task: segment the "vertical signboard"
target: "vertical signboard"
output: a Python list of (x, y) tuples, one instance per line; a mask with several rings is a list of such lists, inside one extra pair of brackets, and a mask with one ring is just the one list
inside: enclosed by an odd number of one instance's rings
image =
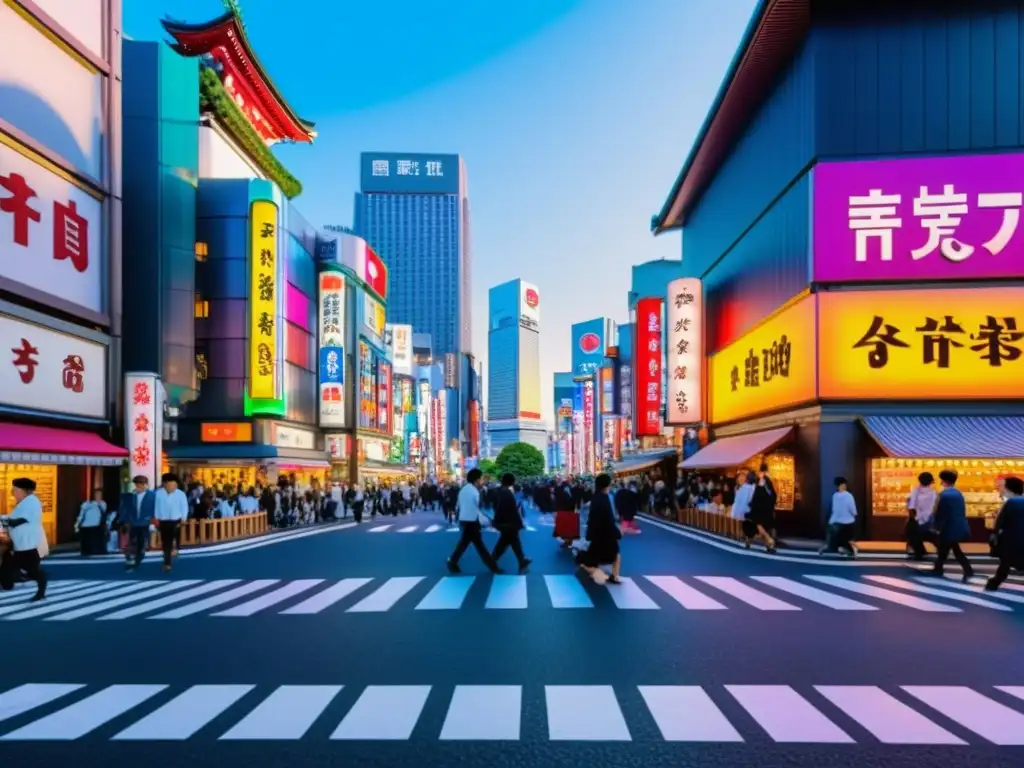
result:
[(615, 405), (614, 368), (610, 366), (600, 368), (600, 413), (606, 415), (615, 413)]
[(140, 475), (147, 478), (151, 488), (156, 488), (160, 474), (162, 449), (162, 388), (156, 375), (151, 373), (126, 373), (125, 378), (125, 429), (129, 454), (129, 476), (133, 478)]
[(251, 204), (250, 219), (250, 286), (249, 303), (250, 307), (249, 348), (249, 397), (254, 400), (275, 400), (278, 396), (278, 330), (277, 326), (278, 260), (277, 206), (270, 201), (256, 200)]
[(344, 366), (345, 326), (344, 305), (345, 279), (342, 274), (335, 272), (322, 272), (319, 277), (319, 376), (320, 426), (340, 427), (345, 425), (344, 402)]
[(390, 341), (389, 349), (394, 376), (411, 376), (413, 371), (412, 346), (412, 325), (388, 324), (386, 327)]
[(375, 429), (377, 416), (376, 412), (377, 402), (375, 361), (374, 354), (365, 342), (360, 341), (358, 347), (358, 367), (359, 371), (358, 382), (359, 413), (358, 426), (365, 429)]
[(377, 417), (376, 428), (387, 434), (391, 434), (392, 396), (392, 378), (391, 365), (380, 359), (377, 368)]
[(635, 403), (634, 433), (638, 436), (658, 436), (661, 431), (660, 419), (662, 396), (662, 298), (648, 297), (639, 300), (636, 307), (635, 340), (633, 353), (635, 389), (634, 393)]
[(666, 353), (667, 366), (666, 425), (679, 426), (702, 422), (704, 418), (703, 363), (704, 358), (702, 284), (699, 278), (683, 278), (672, 281), (668, 286), (667, 307), (668, 320), (666, 325), (668, 341)]
[(439, 434), (438, 441), (441, 449), (440, 454), (439, 463), (442, 467), (447, 465), (448, 448), (448, 427), (447, 423), (448, 409), (448, 402), (455, 390), (447, 389), (440, 391), (438, 402)]
[(536, 286), (520, 280), (519, 323), (521, 327), (527, 328), (533, 330), (539, 330), (539, 291)]
[(384, 351), (385, 313), (384, 305), (367, 292), (364, 291), (361, 304), (361, 333), (378, 349)]
[(419, 393), (417, 407), (417, 430), (421, 435), (426, 436), (429, 440), (429, 421), (430, 387), (429, 382), (422, 379), (419, 383)]
[(430, 431), (431, 435), (431, 442), (433, 449), (433, 457), (436, 467), (440, 469), (442, 462), (443, 443), (442, 441), (440, 411), (440, 397), (444, 395), (442, 390), (437, 398), (432, 398), (431, 405)]
[(458, 355), (455, 353), (445, 353), (444, 358), (444, 387), (449, 388), (458, 388), (459, 383), (458, 370)]
[(595, 431), (594, 427), (596, 418), (595, 409), (595, 394), (594, 379), (590, 378), (583, 382), (583, 445), (584, 473), (592, 473), (596, 467), (594, 447), (595, 441)]
[(582, 455), (584, 415), (583, 384), (581, 380), (574, 382), (572, 422), (572, 472), (582, 472), (582, 467), (581, 457)]

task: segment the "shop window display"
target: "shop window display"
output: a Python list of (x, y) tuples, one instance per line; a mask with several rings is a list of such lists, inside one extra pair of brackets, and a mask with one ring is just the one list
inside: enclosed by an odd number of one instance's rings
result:
[(57, 508), (57, 481), (58, 467), (53, 465), (0, 464), (0, 483), (5, 491), (0, 496), (0, 514), (10, 514), (16, 503), (12, 494), (12, 481), (21, 477), (29, 477), (37, 483), (36, 494), (42, 503), (43, 509), (43, 526), (47, 539), (51, 544), (56, 542)]

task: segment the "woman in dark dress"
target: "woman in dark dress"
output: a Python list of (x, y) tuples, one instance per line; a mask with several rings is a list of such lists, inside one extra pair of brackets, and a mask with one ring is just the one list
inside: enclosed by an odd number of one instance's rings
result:
[(776, 495), (774, 487), (767, 473), (767, 468), (762, 465), (757, 478), (747, 520), (753, 525), (756, 532), (764, 540), (767, 553), (776, 553), (776, 543), (770, 532), (775, 528), (775, 515)]
[[(578, 563), (598, 583), (620, 584), (621, 557), (619, 544), (622, 534), (616, 523), (609, 495), (611, 476), (602, 473), (596, 480), (596, 492), (591, 502), (586, 535), (588, 547), (578, 554)], [(607, 574), (601, 569), (601, 565), (611, 565), (611, 575)]]

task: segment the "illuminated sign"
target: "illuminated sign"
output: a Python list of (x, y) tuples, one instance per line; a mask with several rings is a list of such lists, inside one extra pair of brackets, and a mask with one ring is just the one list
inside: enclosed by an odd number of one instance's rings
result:
[(667, 359), (666, 425), (679, 426), (704, 421), (703, 364), (704, 359), (702, 284), (698, 278), (684, 278), (672, 281), (668, 286), (667, 307)]
[(520, 280), (520, 292), (519, 323), (523, 327), (535, 330), (539, 330), (539, 290), (533, 285)]
[(615, 411), (614, 374), (615, 374), (614, 368), (609, 366), (600, 369), (600, 413), (605, 414), (613, 414)]
[(125, 428), (127, 447), (129, 454), (129, 476), (133, 478), (140, 475), (147, 478), (151, 488), (155, 488), (161, 472), (163, 397), (162, 387), (156, 374), (128, 373), (125, 377)]
[(391, 364), (379, 360), (377, 368), (377, 419), (376, 428), (385, 433), (391, 434), (392, 400), (392, 379)]
[(321, 426), (339, 427), (345, 425), (344, 379), (345, 316), (344, 312), (345, 278), (341, 273), (329, 271), (319, 274), (319, 393)]
[(361, 158), (361, 192), (405, 193), (456, 194), (460, 191), (460, 160), (458, 155), (415, 154), (411, 153), (362, 153)]
[(716, 424), (737, 420), (761, 413), (778, 410), (812, 401), (816, 392), (815, 296), (808, 296), (785, 309), (710, 358), (710, 420)]
[(362, 326), (364, 335), (376, 346), (380, 349), (384, 349), (384, 334), (386, 325), (385, 318), (385, 308), (383, 304), (368, 293), (364, 293), (362, 305)]
[(592, 354), (599, 350), (602, 344), (601, 337), (595, 333), (589, 332), (581, 335), (579, 342), (579, 346), (582, 352), (586, 354)]
[(360, 341), (358, 345), (358, 393), (359, 403), (358, 426), (365, 429), (377, 429), (377, 368), (375, 355), (365, 342)]
[(571, 329), (572, 337), (572, 372), (577, 375), (585, 375), (594, 373), (604, 364), (605, 354), (605, 342), (606, 322), (604, 318), (596, 318), (591, 320), (573, 324)]
[(593, 472), (595, 468), (594, 436), (595, 414), (595, 405), (594, 401), (595, 395), (593, 379), (587, 379), (583, 384), (583, 430), (584, 472)]
[(635, 431), (638, 436), (655, 436), (661, 434), (662, 372), (662, 298), (647, 297), (639, 300), (636, 306), (634, 357), (635, 362), (634, 369), (636, 405), (636, 422)]
[(252, 424), (247, 422), (239, 423), (201, 423), (201, 442), (224, 443), (252, 442)]
[(387, 337), (390, 341), (389, 348), (394, 376), (411, 376), (413, 367), (412, 350), (412, 325), (394, 324), (386, 324)]
[(250, 347), (249, 352), (250, 370), (249, 397), (255, 400), (273, 400), (278, 396), (277, 379), (278, 342), (277, 323), (277, 267), (278, 249), (277, 226), (278, 209), (276, 205), (268, 201), (257, 200), (251, 204), (250, 305)]
[(1015, 399), (1021, 397), (1024, 365), (1024, 288), (992, 288), (833, 292), (820, 294), (819, 326), (820, 360), (820, 395), (823, 399), (914, 400), (958, 399)]

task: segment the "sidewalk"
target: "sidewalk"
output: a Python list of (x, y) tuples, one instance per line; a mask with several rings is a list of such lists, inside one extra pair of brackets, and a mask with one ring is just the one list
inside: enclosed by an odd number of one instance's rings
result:
[[(856, 541), (855, 543), (859, 551), (864, 554), (896, 554), (903, 555), (906, 551), (906, 543), (899, 541)], [(801, 551), (816, 551), (824, 545), (824, 540), (782, 537), (783, 548)], [(989, 545), (985, 543), (971, 542), (960, 545), (967, 556), (989, 556)], [(926, 543), (925, 546), (927, 554), (935, 554), (935, 547)]]

